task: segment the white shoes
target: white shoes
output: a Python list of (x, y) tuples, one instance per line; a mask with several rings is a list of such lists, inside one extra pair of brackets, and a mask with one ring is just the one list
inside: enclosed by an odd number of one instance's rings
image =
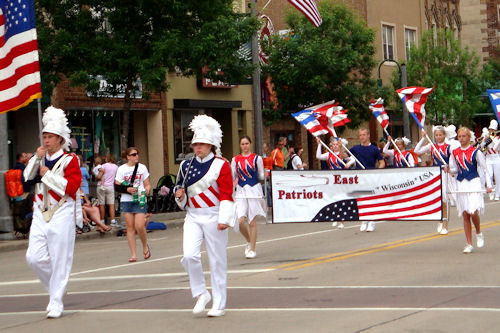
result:
[(338, 224), (338, 229), (343, 229), (344, 227), (344, 223), (340, 222)]
[(193, 309), (192, 313), (194, 314), (198, 314), (202, 313), (205, 309), (205, 306), (210, 302), (211, 298), (211, 296), (209, 292), (207, 290), (206, 292), (202, 294), (199, 296), (195, 306)]
[(246, 254), (246, 258), (248, 259), (252, 259), (256, 258), (256, 252), (251, 250), (249, 250)]
[(448, 234), (448, 230), (445, 228), (441, 228), (441, 231), (438, 233), (441, 235), (446, 235)]
[(368, 222), (368, 227), (366, 229), (367, 232), (371, 232), (375, 230), (375, 222)]
[(441, 232), (443, 228), (443, 223), (441, 222), (439, 222), (437, 228), (437, 232), (440, 233), (441, 233)]
[(336, 227), (338, 225), (338, 221), (337, 223), (336, 221), (332, 223), (332, 227)]
[(467, 244), (463, 250), (463, 253), (467, 254), (472, 252), (473, 250), (473, 246), (469, 244)]
[(484, 237), (482, 233), (478, 233), (480, 234), (476, 234), (476, 244), (478, 248), (482, 248), (484, 245)]
[(360, 231), (365, 231), (367, 230), (368, 222), (362, 222), (360, 227)]
[(48, 311), (48, 312), (46, 316), (49, 319), (53, 319), (60, 318), (62, 316), (62, 312), (57, 310), (52, 310)]
[(248, 243), (246, 244), (245, 253), (245, 257), (247, 256), (249, 251), (250, 251), (251, 248), (250, 243)]
[(225, 310), (213, 309), (211, 309), (207, 314), (208, 317), (219, 317), (225, 315)]

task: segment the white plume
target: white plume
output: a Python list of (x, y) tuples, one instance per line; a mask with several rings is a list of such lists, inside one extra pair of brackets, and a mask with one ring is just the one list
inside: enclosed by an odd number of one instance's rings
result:
[(222, 133), (220, 124), (216, 120), (209, 116), (203, 114), (195, 116), (189, 125), (189, 127), (194, 133), (192, 143), (197, 143), (197, 142), (210, 144), (216, 146), (216, 155), (221, 157), (221, 153), (220, 149), (223, 135)]
[(42, 120), (43, 128), (42, 132), (46, 132), (56, 134), (60, 136), (64, 139), (64, 143), (62, 145), (62, 150), (69, 150), (70, 140), (70, 136), (71, 132), (68, 126), (68, 121), (64, 112), (62, 109), (60, 109), (50, 106), (45, 110)]

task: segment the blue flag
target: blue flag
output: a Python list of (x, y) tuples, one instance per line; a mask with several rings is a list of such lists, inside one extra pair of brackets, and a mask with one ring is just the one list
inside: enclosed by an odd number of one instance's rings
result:
[(494, 112), (498, 122), (500, 123), (500, 118), (499, 114), (500, 110), (500, 89), (488, 89), (487, 92)]

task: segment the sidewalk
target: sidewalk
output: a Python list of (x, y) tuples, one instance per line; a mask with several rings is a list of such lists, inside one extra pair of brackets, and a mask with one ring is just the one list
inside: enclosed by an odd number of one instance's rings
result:
[[(184, 218), (186, 213), (183, 211), (177, 211), (179, 212), (163, 213), (153, 214), (148, 221), (153, 222), (164, 222), (167, 226), (167, 231), (171, 228), (182, 227), (184, 222)], [(27, 249), (28, 245), (28, 239), (16, 239), (12, 240), (0, 240), (0, 252), (14, 251), (20, 249)], [(117, 232), (121, 229), (117, 228), (113, 228), (110, 232), (102, 234), (94, 230), (87, 233), (77, 234), (76, 239), (77, 242), (92, 239), (100, 239), (104, 238), (117, 237)]]

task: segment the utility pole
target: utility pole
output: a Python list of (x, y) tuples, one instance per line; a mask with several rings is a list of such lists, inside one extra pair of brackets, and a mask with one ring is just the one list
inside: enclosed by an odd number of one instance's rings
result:
[(5, 174), (9, 168), (8, 147), (8, 134), (7, 113), (0, 114), (0, 240), (8, 240), (14, 238), (13, 231), (13, 223), (12, 216), (10, 216), (9, 199), (6, 193)]
[[(252, 78), (252, 84), (254, 111), (254, 134), (255, 136), (254, 141), (255, 153), (262, 156), (263, 132), (262, 108), (261, 103), (261, 87), (260, 70), (258, 42), (258, 33), (255, 33), (252, 39), (251, 47), (252, 51), (252, 63), (255, 67), (255, 69)], [(257, 0), (251, 0), (250, 7), (251, 5), (251, 14), (253, 17), (257, 17)]]

